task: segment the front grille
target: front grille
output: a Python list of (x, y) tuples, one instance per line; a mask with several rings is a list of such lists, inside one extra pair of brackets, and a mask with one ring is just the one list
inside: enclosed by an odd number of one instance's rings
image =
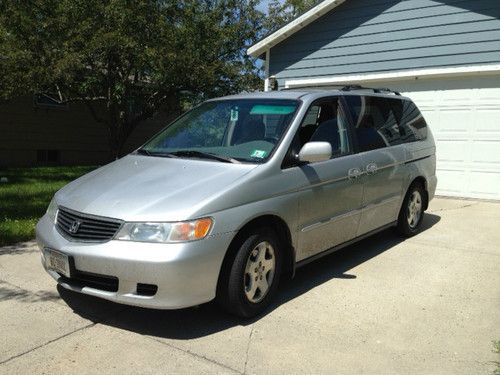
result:
[(79, 213), (59, 206), (56, 222), (57, 230), (66, 237), (71, 239), (89, 242), (103, 242), (112, 239), (119, 229), (122, 223), (122, 221), (114, 219)]

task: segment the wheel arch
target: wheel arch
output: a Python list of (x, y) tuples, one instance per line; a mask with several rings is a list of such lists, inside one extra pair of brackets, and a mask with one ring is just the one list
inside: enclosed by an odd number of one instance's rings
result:
[(295, 250), (292, 243), (292, 237), (290, 229), (287, 223), (279, 216), (272, 214), (264, 214), (252, 219), (240, 227), (233, 238), (226, 252), (219, 274), (217, 286), (217, 291), (219, 291), (224, 282), (230, 268), (233, 260), (240, 246), (245, 239), (247, 234), (256, 229), (261, 227), (272, 228), (276, 233), (284, 250), (284, 260), (282, 276), (287, 276), (292, 277), (295, 270)]

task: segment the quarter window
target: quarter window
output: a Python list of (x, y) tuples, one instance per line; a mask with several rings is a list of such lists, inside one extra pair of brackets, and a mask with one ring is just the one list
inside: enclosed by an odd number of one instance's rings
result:
[(411, 100), (388, 99), (392, 109), (396, 115), (399, 126), (399, 129), (403, 142), (409, 142), (427, 139), (427, 124), (421, 113), (415, 104)]

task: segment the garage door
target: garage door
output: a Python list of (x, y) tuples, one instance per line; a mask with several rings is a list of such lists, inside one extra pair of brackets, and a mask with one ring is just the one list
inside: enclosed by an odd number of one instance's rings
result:
[(433, 132), (437, 147), (437, 172), (438, 180), (437, 195), (492, 199), (500, 200), (500, 77), (472, 77), (460, 79), (437, 79), (395, 83), (391, 82), (388, 86), (399, 89), (407, 96), (411, 97), (420, 108)]

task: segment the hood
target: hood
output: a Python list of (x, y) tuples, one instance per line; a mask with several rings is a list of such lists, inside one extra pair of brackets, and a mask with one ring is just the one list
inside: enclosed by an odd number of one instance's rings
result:
[(68, 184), (56, 194), (57, 204), (80, 212), (130, 221), (177, 221), (191, 218), (191, 213), (198, 212), (210, 199), (229, 187), (257, 166), (250, 164), (233, 164), (214, 161), (191, 159), (152, 157), (136, 155), (129, 155), (94, 171)]

